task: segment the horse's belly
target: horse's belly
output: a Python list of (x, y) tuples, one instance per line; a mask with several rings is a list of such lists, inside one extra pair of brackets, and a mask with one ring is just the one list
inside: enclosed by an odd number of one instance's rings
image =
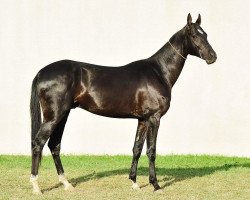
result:
[(127, 98), (123, 98), (120, 96), (106, 97), (105, 99), (105, 96), (99, 94), (95, 94), (86, 92), (86, 93), (76, 99), (75, 102), (77, 102), (78, 107), (80, 107), (92, 113), (100, 115), (109, 117), (124, 118), (135, 118), (134, 111), (134, 107), (133, 102), (131, 99)]

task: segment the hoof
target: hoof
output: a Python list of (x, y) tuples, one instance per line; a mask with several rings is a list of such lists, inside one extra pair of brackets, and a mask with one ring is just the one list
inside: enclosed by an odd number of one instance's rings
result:
[(32, 193), (36, 195), (42, 195), (42, 192), (39, 190), (37, 190), (33, 189)]
[(158, 194), (163, 194), (164, 193), (163, 189), (158, 189), (153, 191)]
[(65, 174), (61, 174), (60, 176), (59, 174), (59, 182), (61, 182), (64, 186), (64, 190), (69, 191), (74, 191), (74, 187), (70, 184), (64, 175)]
[(132, 185), (132, 189), (136, 190), (140, 190), (140, 188), (138, 184), (133, 182)]
[(36, 175), (31, 175), (30, 180), (31, 183), (33, 188), (33, 192), (32, 193), (37, 195), (41, 195), (42, 193), (39, 187), (37, 180), (38, 180), (38, 176), (37, 175), (35, 176)]
[(71, 184), (67, 184), (69, 185), (65, 186), (64, 190), (67, 191), (74, 191), (75, 189)]

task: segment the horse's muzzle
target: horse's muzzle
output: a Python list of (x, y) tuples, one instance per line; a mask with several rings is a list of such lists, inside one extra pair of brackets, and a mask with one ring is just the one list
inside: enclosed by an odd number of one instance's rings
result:
[(217, 54), (213, 51), (211, 51), (208, 59), (206, 59), (207, 64), (211, 64), (215, 62), (217, 59)]

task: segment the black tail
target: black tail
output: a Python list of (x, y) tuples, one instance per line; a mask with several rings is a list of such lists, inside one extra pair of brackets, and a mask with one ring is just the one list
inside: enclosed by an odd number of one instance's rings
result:
[(33, 81), (32, 84), (31, 93), (30, 106), (31, 124), (31, 147), (32, 149), (34, 144), (33, 142), (38, 131), (41, 125), (41, 113), (40, 106), (37, 89), (37, 76), (36, 76)]

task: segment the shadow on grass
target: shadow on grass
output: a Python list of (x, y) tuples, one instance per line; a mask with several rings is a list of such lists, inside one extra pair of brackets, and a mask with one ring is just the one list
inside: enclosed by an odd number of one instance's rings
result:
[[(250, 163), (243, 164), (239, 164), (235, 163), (237, 164), (227, 164), (220, 166), (211, 167), (191, 168), (156, 168), (157, 175), (159, 176), (163, 176), (163, 178), (159, 179), (159, 183), (162, 189), (173, 184), (177, 182), (196, 177), (201, 177), (209, 175), (219, 171), (226, 171), (233, 168), (237, 168), (241, 167), (250, 168)], [(86, 182), (90, 180), (99, 179), (106, 177), (108, 177), (118, 175), (128, 175), (130, 170), (129, 168), (122, 168), (124, 169), (110, 170), (112, 171), (95, 172), (82, 176), (75, 178), (70, 179), (69, 182), (74, 186), (75, 186), (81, 183)], [(146, 167), (139, 167), (137, 173), (137, 175), (142, 176), (148, 176), (150, 170)], [(43, 192), (52, 190), (61, 186), (61, 184), (57, 184), (53, 186), (44, 190), (43, 191)], [(141, 188), (145, 187), (150, 184), (145, 184), (147, 185), (142, 185)]]

